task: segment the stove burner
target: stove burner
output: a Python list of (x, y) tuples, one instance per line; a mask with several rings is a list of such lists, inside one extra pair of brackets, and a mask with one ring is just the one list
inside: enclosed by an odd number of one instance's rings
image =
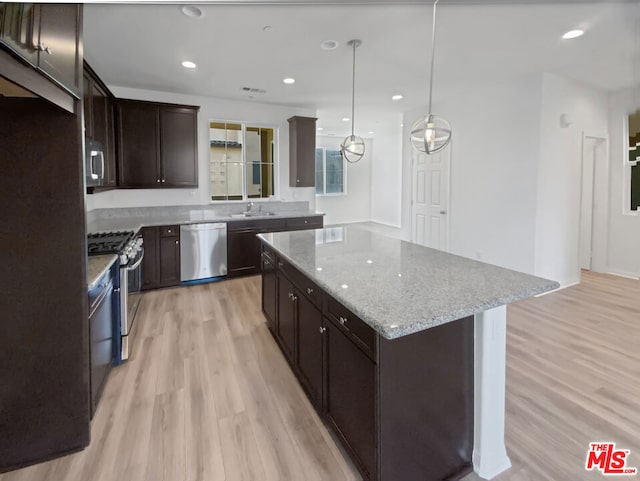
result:
[(116, 254), (120, 254), (123, 250), (128, 242), (133, 238), (134, 232), (132, 231), (117, 231), (115, 232), (108, 232), (104, 233), (88, 234), (87, 238), (88, 242), (88, 255)]

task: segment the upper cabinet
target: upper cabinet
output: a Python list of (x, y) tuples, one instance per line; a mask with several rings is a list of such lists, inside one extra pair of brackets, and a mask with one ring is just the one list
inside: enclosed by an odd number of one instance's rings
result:
[[(78, 4), (41, 4), (19, 3), (0, 3), (0, 44), (4, 47), (0, 54), (0, 74), (35, 94), (47, 99), (71, 112), (74, 112), (74, 100), (79, 98), (80, 91), (82, 54), (80, 44), (82, 6)], [(23, 62), (11, 62), (9, 52)]]
[(138, 188), (197, 187), (197, 119), (198, 107), (129, 100), (116, 100), (116, 107), (118, 147), (119, 187)]
[(85, 61), (84, 65), (83, 86), (84, 120), (85, 138), (97, 142), (101, 145), (105, 163), (103, 187), (87, 187), (88, 193), (96, 191), (116, 188), (117, 179), (116, 172), (115, 134), (113, 107), (114, 97)]
[(316, 134), (316, 118), (295, 116), (288, 119), (289, 125), (289, 145), (290, 167), (290, 187), (315, 187), (315, 156)]

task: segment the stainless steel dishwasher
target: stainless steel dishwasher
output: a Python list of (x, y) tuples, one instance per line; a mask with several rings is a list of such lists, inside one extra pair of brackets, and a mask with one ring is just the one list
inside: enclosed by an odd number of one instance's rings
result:
[(206, 279), (227, 275), (227, 242), (226, 223), (202, 223), (196, 224), (182, 225), (180, 234), (181, 278), (182, 282)]

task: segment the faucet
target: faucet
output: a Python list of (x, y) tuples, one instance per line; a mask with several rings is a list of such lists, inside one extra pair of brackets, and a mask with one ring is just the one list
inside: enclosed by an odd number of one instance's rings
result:
[(253, 202), (249, 202), (247, 205), (247, 209), (246, 212), (251, 212), (251, 210), (254, 205), (254, 203)]

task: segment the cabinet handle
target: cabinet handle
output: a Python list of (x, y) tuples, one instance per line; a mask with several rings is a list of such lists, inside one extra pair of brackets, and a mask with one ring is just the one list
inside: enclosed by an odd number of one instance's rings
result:
[(159, 183), (160, 183), (160, 179), (157, 179), (156, 182)]
[(177, 241), (176, 239), (175, 244), (178, 245), (179, 243), (178, 239)]
[(300, 180), (298, 179), (295, 181), (298, 183), (300, 183)]
[(325, 331), (326, 333), (326, 328), (324, 327), (320, 327), (319, 330), (319, 331), (322, 335)]
[(303, 222), (306, 224), (308, 224), (308, 221), (306, 220)]
[(348, 319), (341, 316), (340, 315), (339, 321), (342, 326), (347, 330), (349, 330), (348, 326), (346, 324), (348, 320)]
[(292, 301), (295, 302), (298, 300), (298, 297), (294, 295), (292, 297)]
[(51, 48), (47, 46), (45, 46), (43, 50), (44, 50), (44, 52), (48, 53), (46, 54), (52, 55), (52, 53), (53, 53)]
[(292, 299), (293, 298), (293, 294), (294, 293), (290, 292), (288, 294), (289, 299)]
[(162, 178), (161, 183), (165, 183), (165, 179), (163, 179)]
[(172, 233), (172, 230), (170, 229), (168, 229), (168, 233)]
[(278, 263), (278, 267), (281, 268), (285, 265), (280, 261)]
[(315, 291), (311, 288), (307, 288), (307, 294), (310, 295)]

